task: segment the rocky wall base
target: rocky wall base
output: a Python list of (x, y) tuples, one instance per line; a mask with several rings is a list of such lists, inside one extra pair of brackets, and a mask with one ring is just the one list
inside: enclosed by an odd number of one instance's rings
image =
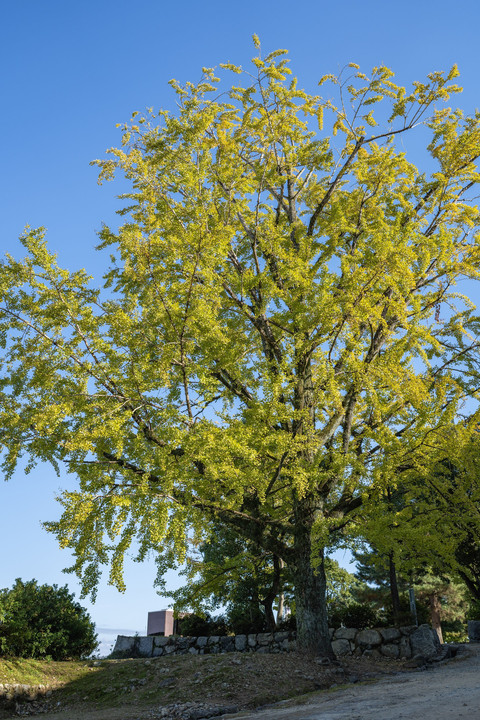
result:
[(155, 657), (174, 654), (217, 654), (231, 652), (258, 652), (262, 653), (281, 652), (287, 652), (296, 648), (295, 632), (291, 631), (229, 636), (203, 636), (197, 637), (175, 636), (156, 636), (138, 637), (118, 636), (113, 653), (126, 656), (149, 657)]
[(388, 628), (359, 630), (352, 628), (341, 628), (334, 630), (331, 634), (333, 650), (337, 656), (354, 655), (363, 655), (375, 657), (383, 656), (394, 659), (402, 658), (409, 659), (412, 655), (411, 635), (418, 629), (414, 626), (399, 628)]
[[(118, 636), (113, 652), (118, 657), (155, 657), (186, 654), (200, 655), (233, 652), (250, 652), (269, 653), (288, 652), (296, 649), (295, 632), (291, 631), (230, 636), (191, 637), (175, 636), (150, 636), (142, 637)], [(438, 654), (441, 648), (437, 634), (427, 625), (396, 628), (364, 629), (344, 628), (330, 630), (333, 650), (337, 656), (360, 655), (398, 659), (406, 659), (419, 655), (430, 658)]]
[(47, 686), (40, 684), (36, 685), (32, 685), (13, 683), (0, 683), (0, 700), (12, 700), (16, 699), (29, 700), (33, 700), (45, 697), (49, 697), (52, 693), (52, 689)]

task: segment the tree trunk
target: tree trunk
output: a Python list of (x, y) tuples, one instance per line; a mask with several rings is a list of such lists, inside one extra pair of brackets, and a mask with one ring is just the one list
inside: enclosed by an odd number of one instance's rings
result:
[(279, 593), (278, 600), (278, 605), (276, 621), (277, 626), (283, 621), (284, 617), (284, 593), (283, 591)]
[(393, 559), (393, 552), (389, 552), (389, 572), (390, 588), (392, 603), (392, 608), (394, 624), (397, 624), (399, 620), (400, 610), (400, 602), (397, 579), (396, 568), (395, 563)]
[(283, 561), (275, 555), (273, 555), (273, 563), (274, 569), (271, 587), (270, 587), (268, 592), (264, 597), (261, 602), (264, 607), (267, 624), (270, 632), (274, 632), (276, 628), (276, 622), (273, 610), (273, 604), (281, 588), (281, 572), (283, 565)]
[(273, 610), (272, 603), (267, 602), (263, 601), (262, 603), (264, 608), (265, 616), (267, 625), (269, 632), (274, 632), (276, 628), (276, 623), (275, 616)]
[(314, 512), (306, 499), (302, 499), (295, 505), (296, 522), (294, 548), (295, 564), (294, 570), (297, 634), (297, 648), (302, 652), (335, 660), (329, 634), (326, 599), (326, 583), (323, 548), (315, 553), (319, 563), (313, 568), (312, 563), (312, 542), (311, 531), (314, 518)]
[(440, 643), (443, 644), (443, 637), (441, 625), (441, 607), (439, 598), (437, 593), (432, 593), (429, 597), (430, 610), (431, 618), (431, 623), (432, 627), (436, 632), (438, 636)]
[[(278, 604), (276, 622), (277, 626), (283, 621), (284, 617), (284, 598), (285, 598), (283, 590), (281, 588), (278, 597)], [(279, 568), (281, 572), (284, 567), (284, 562), (282, 558), (279, 558)]]

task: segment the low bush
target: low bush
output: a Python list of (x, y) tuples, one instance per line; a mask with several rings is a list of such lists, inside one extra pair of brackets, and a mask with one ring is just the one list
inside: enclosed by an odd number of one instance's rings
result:
[(269, 630), (265, 615), (255, 603), (246, 603), (232, 606), (229, 609), (227, 617), (228, 626), (233, 634), (253, 634), (265, 632)]
[(352, 602), (343, 606), (335, 608), (330, 612), (329, 621), (329, 625), (336, 628), (342, 626), (360, 629), (371, 628), (385, 625), (385, 617), (376, 609), (372, 605), (361, 603)]
[(0, 655), (24, 658), (42, 658), (49, 657), (56, 660), (89, 656), (98, 646), (94, 625), (85, 609), (74, 600), (74, 596), (69, 593), (67, 586), (62, 587), (38, 584), (36, 580), (24, 582), (18, 578), (11, 589), (0, 589)]
[(184, 636), (196, 637), (201, 636), (225, 636), (230, 632), (225, 619), (221, 616), (214, 618), (207, 613), (204, 617), (192, 613), (178, 619), (178, 633)]

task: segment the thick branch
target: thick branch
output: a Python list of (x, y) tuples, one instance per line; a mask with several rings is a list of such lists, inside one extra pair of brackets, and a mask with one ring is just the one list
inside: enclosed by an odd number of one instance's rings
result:
[(360, 137), (357, 141), (353, 150), (340, 170), (330, 184), (324, 196), (316, 208), (309, 222), (307, 234), (308, 236), (312, 236), (317, 219), (330, 199), (335, 189), (343, 176), (355, 158), (359, 150), (365, 141), (365, 137)]
[[(258, 517), (242, 510), (236, 510), (232, 508), (222, 508), (212, 502), (206, 502), (199, 499), (178, 488), (173, 488), (169, 494), (161, 493), (161, 478), (146, 471), (126, 459), (118, 457), (106, 451), (102, 453), (105, 458), (119, 467), (141, 477), (147, 478), (152, 487), (166, 498), (186, 508), (191, 507), (198, 509), (210, 516), (212, 520), (218, 518), (228, 525), (234, 528), (244, 537), (255, 542), (264, 549), (288, 560), (292, 554), (292, 550), (280, 538), (286, 534), (286, 527), (281, 523), (267, 517)], [(171, 453), (174, 456), (182, 456), (185, 452), (181, 449), (173, 449)], [(205, 472), (203, 465), (194, 461), (194, 464), (201, 475)]]

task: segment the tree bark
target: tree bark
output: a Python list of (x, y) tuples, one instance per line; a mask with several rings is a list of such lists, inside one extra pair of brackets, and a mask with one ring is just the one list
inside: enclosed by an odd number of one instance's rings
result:
[(276, 624), (277, 626), (283, 621), (284, 617), (284, 593), (283, 591), (279, 593), (278, 600), (278, 606), (276, 620)]
[(393, 559), (393, 552), (389, 552), (389, 570), (390, 590), (391, 594), (392, 604), (393, 619), (395, 624), (398, 622), (400, 613), (400, 600), (399, 595), (397, 578), (396, 569), (395, 563)]
[(432, 627), (436, 632), (438, 636), (440, 643), (443, 644), (443, 637), (441, 623), (441, 607), (439, 598), (437, 593), (432, 593), (429, 597), (430, 610), (431, 618), (431, 623)]
[(267, 601), (263, 600), (262, 604), (264, 608), (265, 616), (269, 632), (274, 632), (276, 628), (276, 624), (275, 617), (273, 611), (272, 604)]
[(281, 588), (281, 571), (283, 564), (281, 566), (281, 561), (275, 554), (273, 557), (274, 572), (271, 586), (268, 592), (264, 597), (261, 602), (264, 607), (266, 619), (270, 632), (274, 632), (276, 628), (277, 622), (276, 622), (273, 610), (273, 604)]
[(315, 512), (305, 498), (296, 503), (295, 509), (296, 519), (294, 549), (295, 565), (294, 569), (297, 635), (297, 647), (302, 652), (335, 660), (329, 634), (326, 599), (326, 583), (323, 548), (316, 552), (316, 565), (312, 566), (312, 528)]
[[(277, 627), (283, 620), (284, 616), (284, 601), (285, 597), (283, 589), (281, 589), (278, 596), (278, 604), (276, 622)], [(279, 558), (279, 566), (280, 572), (284, 567), (284, 562), (282, 558)]]

